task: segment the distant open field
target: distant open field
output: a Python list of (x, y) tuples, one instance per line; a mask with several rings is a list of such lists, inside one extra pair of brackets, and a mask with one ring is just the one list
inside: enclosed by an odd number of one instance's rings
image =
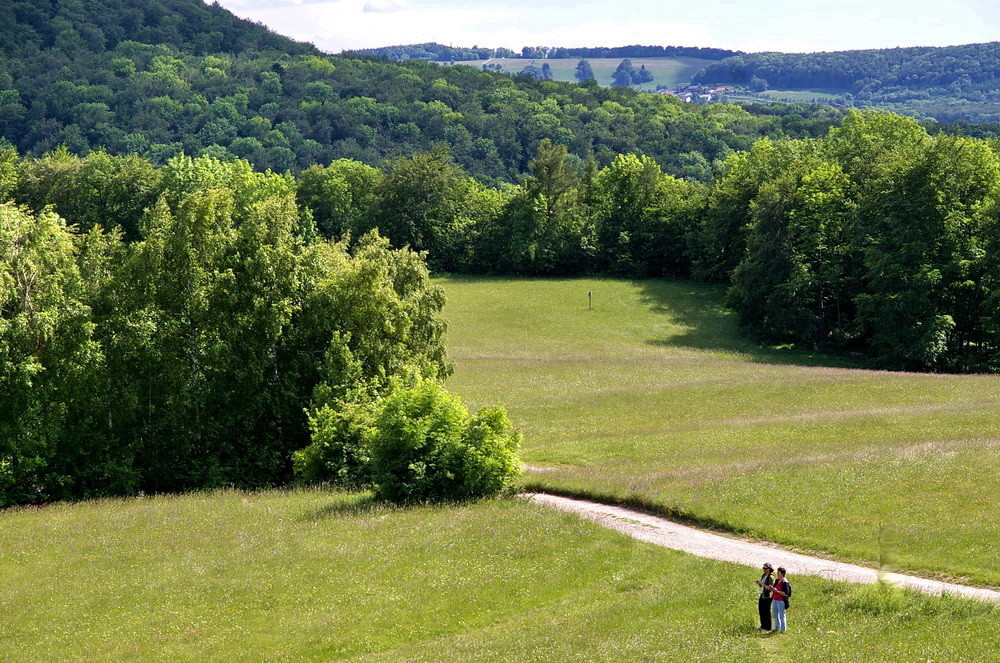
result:
[(762, 92), (754, 93), (740, 90), (727, 93), (726, 100), (735, 103), (754, 103), (779, 101), (784, 102), (800, 102), (824, 104), (843, 101), (843, 92), (839, 92), (827, 90), (823, 91), (805, 90), (767, 90)]
[(814, 101), (820, 103), (837, 100), (842, 98), (844, 92), (804, 90), (766, 90), (759, 95), (772, 100), (777, 100), (799, 102), (803, 101), (810, 102)]
[[(457, 369), (448, 386), (475, 405), (502, 401), (525, 434), (524, 458), (533, 468), (526, 482), (536, 488), (640, 502), (731, 531), (877, 566), (881, 539), (897, 538), (899, 569), (998, 587), (1000, 581), (1000, 376), (927, 375), (858, 370), (836, 359), (756, 346), (745, 339), (723, 307), (721, 290), (685, 281), (563, 280), (451, 278), (441, 280), (448, 295), (449, 349)], [(594, 291), (595, 310), (587, 310), (587, 291)]]
[(763, 636), (756, 631), (755, 570), (705, 560), (639, 542), (580, 519), (514, 498), (469, 505), (395, 509), (372, 504), (365, 495), (314, 491), (222, 492), (181, 496), (99, 501), (0, 511), (0, 611), (0, 661), (26, 663), (60, 661), (330, 661), (385, 662), (722, 661), (779, 660), (817, 662), (858, 661), (995, 661), (1000, 607), (970, 601), (920, 596), (793, 576), (795, 590), (787, 635)]
[[(654, 90), (661, 86), (672, 88), (689, 84), (694, 74), (714, 61), (700, 58), (678, 57), (663, 57), (659, 58), (629, 58), (636, 69), (644, 65), (655, 76), (652, 82), (636, 87), (643, 90)], [(518, 73), (531, 63), (539, 67), (546, 62), (551, 66), (555, 80), (570, 82), (576, 82), (575, 74), (579, 58), (534, 60), (510, 58), (495, 58), (484, 61), (463, 61), (454, 63), (480, 68), (485, 64), (500, 64), (507, 73)], [(589, 60), (599, 85), (610, 86), (613, 80), (612, 75), (621, 62), (623, 58), (595, 58)]]

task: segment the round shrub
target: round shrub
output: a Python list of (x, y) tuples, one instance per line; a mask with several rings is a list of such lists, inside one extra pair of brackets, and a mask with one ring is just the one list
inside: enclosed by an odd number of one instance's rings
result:
[(397, 503), (467, 499), (498, 494), (510, 485), (521, 469), (517, 454), (521, 439), (502, 408), (484, 408), (473, 418), (458, 397), (450, 394), (436, 381), (421, 381), (412, 387), (399, 389), (387, 398), (376, 421), (370, 445), (372, 460), (372, 475), (379, 497)]
[(338, 402), (334, 405), (324, 405), (309, 412), (309, 424), (312, 440), (309, 446), (293, 454), (293, 468), (297, 479), (308, 483), (323, 482), (354, 488), (368, 485), (371, 480), (371, 471), (369, 441), (372, 435), (377, 408), (372, 402), (361, 404)]

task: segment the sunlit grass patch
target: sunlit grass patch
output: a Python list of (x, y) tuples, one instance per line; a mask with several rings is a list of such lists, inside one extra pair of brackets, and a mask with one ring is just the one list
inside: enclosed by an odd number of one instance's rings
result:
[(902, 660), (918, 660), (927, 651), (938, 651), (934, 661), (991, 661), (1000, 620), (998, 608), (965, 600), (890, 593), (797, 576), (789, 633), (779, 640), (756, 632), (755, 570), (696, 558), (636, 541), (582, 519), (514, 498), (459, 505), (388, 507), (360, 494), (309, 491), (225, 492), (104, 501), (0, 512), (3, 585), (0, 589), (0, 660), (189, 661), (741, 661), (760, 658), (776, 647), (788, 661), (882, 660), (875, 653), (890, 653)]
[[(577, 280), (453, 278), (440, 280), (448, 293), (449, 346), (457, 371), (448, 386), (472, 403), (504, 402), (525, 435), (523, 456), (530, 465), (548, 470), (528, 472), (530, 487), (642, 502), (764, 539), (877, 564), (879, 526), (891, 525), (900, 532), (898, 564), (902, 569), (983, 584), (1000, 585), (1000, 434), (1000, 376), (914, 374), (859, 370), (845, 359), (755, 345), (738, 331), (733, 316), (722, 307), (722, 290), (685, 281)], [(594, 293), (594, 311), (587, 308), (587, 291)]]

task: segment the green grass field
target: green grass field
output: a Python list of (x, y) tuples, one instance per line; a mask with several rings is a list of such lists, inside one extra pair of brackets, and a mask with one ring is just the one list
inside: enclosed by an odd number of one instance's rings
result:
[(514, 498), (470, 505), (397, 509), (373, 505), (365, 495), (307, 491), (247, 493), (227, 492), (56, 505), (38, 509), (15, 509), (0, 513), (0, 610), (0, 660), (21, 663), (59, 661), (747, 661), (993, 661), (1000, 624), (1000, 608), (983, 604), (853, 587), (805, 577), (796, 579), (788, 634), (762, 637), (755, 629), (754, 570), (704, 560), (634, 541), (597, 525)]
[[(590, 522), (512, 497), (464, 505), (393, 508), (374, 503), (366, 493), (295, 490), (248, 493), (229, 491), (0, 510), (0, 661), (668, 661), (996, 661), (1000, 655), (1000, 606), (795, 576), (788, 634), (773, 637), (756, 632), (755, 570), (704, 560), (629, 539)], [(867, 372), (834, 358), (754, 345), (737, 332), (717, 289), (680, 281), (445, 278), (451, 354), (457, 371), (448, 384), (473, 406), (504, 401), (525, 433), (526, 483), (556, 491), (635, 500), (728, 529), (849, 559), (877, 560), (879, 522), (898, 530), (900, 566), (908, 570), (997, 585), (998, 378)], [(587, 290), (594, 292), (594, 310), (587, 310)]]
[(841, 100), (845, 91), (832, 91), (800, 90), (767, 90), (759, 94), (764, 98), (778, 101), (799, 102), (813, 102), (820, 103)]
[(756, 103), (779, 102), (794, 103), (799, 102), (823, 104), (843, 101), (843, 92), (830, 91), (798, 90), (771, 90), (755, 93), (744, 90), (729, 91), (725, 96), (725, 100), (730, 103)]
[[(662, 57), (660, 58), (629, 58), (636, 69), (644, 65), (654, 75), (654, 81), (635, 88), (651, 91), (660, 86), (671, 88), (689, 84), (694, 74), (714, 61), (700, 58), (680, 57)], [(576, 82), (575, 74), (579, 58), (532, 60), (509, 58), (496, 58), (485, 61), (463, 61), (454, 63), (480, 68), (485, 64), (500, 64), (505, 72), (515, 74), (521, 71), (530, 64), (540, 67), (546, 62), (551, 66), (555, 80), (567, 82)], [(612, 75), (624, 58), (588, 58), (599, 85), (610, 86), (613, 80)]]
[[(457, 369), (448, 386), (475, 406), (502, 401), (525, 434), (523, 458), (532, 467), (525, 484), (538, 489), (642, 503), (733, 532), (872, 565), (880, 559), (879, 531), (897, 533), (898, 569), (975, 584), (1000, 586), (1000, 377), (911, 374), (858, 370), (832, 358), (757, 346), (744, 339), (723, 307), (721, 290), (683, 281), (565, 280), (452, 278), (441, 280), (448, 295), (449, 349)], [(587, 310), (587, 291), (594, 291), (594, 311)]]

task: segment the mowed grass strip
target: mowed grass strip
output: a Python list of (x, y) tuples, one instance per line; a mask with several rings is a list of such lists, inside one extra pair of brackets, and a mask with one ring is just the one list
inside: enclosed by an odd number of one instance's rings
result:
[[(886, 552), (882, 542), (896, 538), (895, 565), (904, 571), (1000, 587), (1000, 376), (911, 374), (860, 370), (840, 358), (753, 344), (738, 331), (734, 317), (723, 308), (723, 290), (684, 281), (654, 280), (441, 278), (448, 296), (449, 348), (457, 369), (448, 386), (474, 405), (503, 401), (525, 436), (523, 457), (531, 468), (525, 484), (536, 489), (640, 503), (746, 535), (876, 566)], [(588, 310), (588, 291), (593, 293), (594, 310)]]
[(651, 661), (744, 661), (771, 657), (799, 661), (881, 661), (886, 660), (995, 661), (1000, 607), (969, 601), (923, 596), (797, 577), (788, 634), (765, 637), (756, 632), (755, 570), (696, 558), (638, 542), (583, 520), (515, 498), (475, 504), (401, 509), (374, 505), (366, 495), (307, 491), (227, 492), (58, 505), (0, 512), (0, 611), (0, 661)]

